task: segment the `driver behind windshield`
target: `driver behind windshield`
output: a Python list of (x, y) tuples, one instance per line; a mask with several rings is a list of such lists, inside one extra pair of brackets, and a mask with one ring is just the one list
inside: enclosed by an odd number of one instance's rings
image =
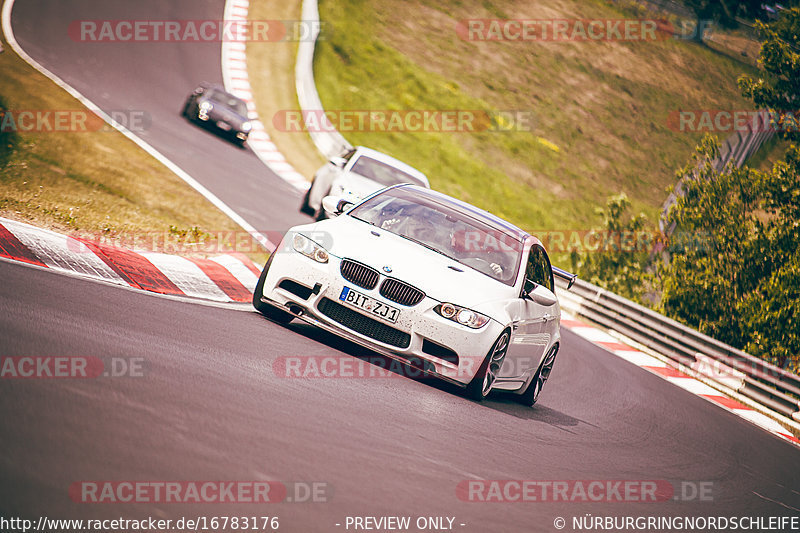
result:
[(424, 244), (459, 262), (500, 281), (509, 282), (514, 274), (513, 255), (504, 249), (505, 244), (501, 236), (466, 224), (462, 221), (447, 215), (429, 206), (413, 203), (397, 198), (393, 198), (382, 206), (375, 223), (378, 227), (409, 238)]
[(513, 267), (509, 264), (510, 254), (503, 250), (501, 242), (489, 233), (461, 224), (463, 228), (453, 233), (452, 242), (452, 248), (456, 253), (455, 257), (461, 262), (493, 278), (506, 282), (510, 280), (514, 273)]

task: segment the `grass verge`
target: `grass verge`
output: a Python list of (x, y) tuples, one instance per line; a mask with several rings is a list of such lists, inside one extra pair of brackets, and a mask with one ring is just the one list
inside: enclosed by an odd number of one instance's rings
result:
[[(310, 180), (314, 173), (326, 160), (320, 155), (309, 136), (303, 132), (288, 132), (277, 129), (273, 122), (273, 117), (288, 110), (300, 110), (295, 85), (295, 66), (297, 50), (297, 42), (290, 41), (272, 42), (262, 42), (252, 41), (247, 43), (248, 76), (252, 87), (256, 108), (268, 134), (279, 150), (298, 172)], [(302, 0), (262, 0), (258, 2), (251, 2), (248, 16), (249, 20), (300, 20)]]
[[(202, 250), (218, 250), (228, 241), (218, 241), (218, 235), (242, 234), (243, 230), (192, 188), (120, 133), (108, 127), (99, 131), (7, 132), (0, 134), (0, 216), (71, 234), (123, 243), (149, 243), (157, 249), (163, 244), (187, 243), (181, 250), (199, 249), (197, 243), (203, 243)], [(83, 105), (26, 63), (2, 39), (4, 52), (0, 54), (0, 107), (14, 111), (86, 111)], [(242, 245), (243, 239), (239, 244), (253, 260), (263, 263), (267, 255), (254, 245)]]
[(463, 19), (618, 19), (635, 16), (603, 1), (533, 1), (522, 4), (509, 0), (438, 2), (423, 0), (321, 0), (319, 13), (331, 29), (318, 47), (315, 63), (317, 84), (325, 109), (463, 109), (532, 111), (536, 119), (533, 131), (482, 133), (411, 133), (343, 132), (350, 142), (380, 149), (419, 168), (429, 176), (433, 187), (485, 208), (532, 231), (589, 228), (600, 223), (596, 210), (611, 195), (626, 191), (636, 211), (643, 211), (654, 221), (670, 184), (674, 183), (675, 170), (685, 164), (702, 134), (672, 130), (667, 120), (675, 110), (725, 110), (750, 109), (752, 105), (740, 96), (735, 81), (742, 72), (753, 72), (752, 67), (702, 45), (672, 38), (654, 41), (548, 42), (481, 42), (461, 40), (454, 28)]

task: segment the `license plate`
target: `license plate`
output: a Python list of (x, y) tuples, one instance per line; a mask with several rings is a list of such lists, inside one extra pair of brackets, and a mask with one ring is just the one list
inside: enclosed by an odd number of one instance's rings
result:
[(401, 310), (385, 304), (375, 299), (360, 293), (347, 287), (344, 287), (339, 297), (340, 300), (353, 307), (364, 310), (389, 322), (395, 323), (399, 316)]
[(227, 123), (223, 121), (218, 121), (217, 124), (217, 126), (221, 129), (225, 131), (227, 131), (231, 130), (231, 126)]

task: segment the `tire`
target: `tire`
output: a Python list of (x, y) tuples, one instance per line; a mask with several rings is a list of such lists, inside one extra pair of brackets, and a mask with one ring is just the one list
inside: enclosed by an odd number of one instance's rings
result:
[(329, 219), (328, 215), (324, 209), (321, 206), (315, 218), (317, 222), (318, 221), (321, 221)]
[(300, 212), (301, 212), (310, 216), (314, 216), (315, 212), (313, 208), (309, 205), (310, 196), (311, 192), (311, 187), (309, 187), (303, 198), (303, 201), (300, 208)]
[(186, 118), (191, 120), (191, 115), (190, 117), (189, 109), (191, 105), (191, 99), (188, 99), (183, 108), (182, 112), (182, 116)]
[(545, 383), (549, 378), (551, 372), (560, 346), (557, 344), (552, 347), (543, 360), (524, 393), (519, 396), (519, 401), (525, 405), (532, 406), (536, 403), (543, 387)]
[(495, 342), (489, 352), (486, 356), (478, 371), (466, 389), (466, 396), (471, 399), (477, 401), (483, 401), (491, 391), (495, 380), (501, 368), (508, 349), (510, 338), (510, 334), (508, 330), (504, 330)]
[(252, 302), (255, 309), (268, 318), (281, 324), (288, 324), (295, 317), (291, 314), (261, 301), (261, 297), (266, 277), (274, 255), (274, 251), (265, 265), (257, 283), (253, 296)]

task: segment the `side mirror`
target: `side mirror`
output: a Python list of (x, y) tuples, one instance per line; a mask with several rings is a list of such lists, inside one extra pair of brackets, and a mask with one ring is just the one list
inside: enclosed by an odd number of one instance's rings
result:
[(347, 161), (345, 158), (341, 157), (332, 157), (329, 161), (332, 165), (343, 168), (346, 165)]
[(328, 216), (333, 217), (338, 216), (351, 206), (355, 204), (354, 203), (337, 196), (327, 196), (322, 199), (322, 207)]
[(540, 305), (549, 307), (558, 303), (555, 294), (542, 285), (538, 285), (529, 280), (526, 280), (523, 292), (523, 297), (528, 299)]

